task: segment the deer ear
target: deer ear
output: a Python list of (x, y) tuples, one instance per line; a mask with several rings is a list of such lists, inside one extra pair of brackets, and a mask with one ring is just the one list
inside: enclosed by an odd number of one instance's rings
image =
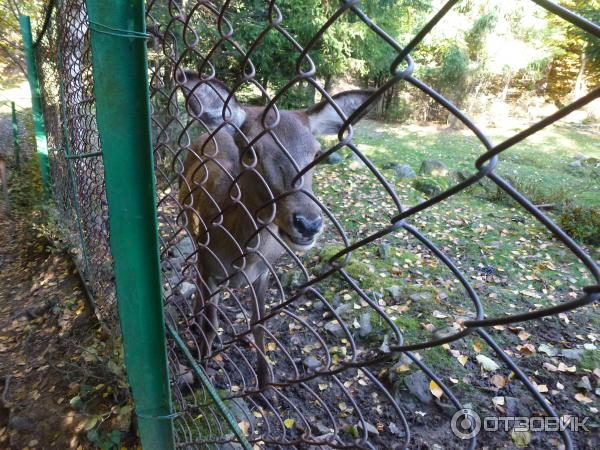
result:
[(230, 92), (226, 86), (218, 80), (212, 79), (207, 81), (202, 79), (198, 74), (190, 71), (177, 70), (176, 75), (176, 81), (183, 89), (186, 99), (186, 106), (189, 113), (194, 117), (200, 120), (211, 130), (215, 129), (225, 121), (233, 124), (239, 127), (244, 123), (246, 116), (245, 111), (234, 96), (230, 100), (225, 108), (225, 103), (230, 95)]
[[(354, 90), (335, 94), (332, 98), (336, 104), (346, 117), (342, 117), (326, 99), (316, 104), (305, 111), (309, 121), (309, 127), (314, 135), (318, 135), (337, 134), (347, 118), (352, 114), (365, 102), (374, 94), (375, 90)], [(373, 102), (360, 116), (352, 122), (355, 123), (366, 115), (372, 108), (376, 102)]]

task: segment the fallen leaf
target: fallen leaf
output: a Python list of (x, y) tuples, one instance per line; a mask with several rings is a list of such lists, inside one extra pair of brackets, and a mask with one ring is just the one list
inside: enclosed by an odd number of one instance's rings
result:
[(476, 359), (483, 369), (487, 371), (494, 371), (499, 369), (500, 367), (495, 361), (488, 357), (484, 355), (478, 355), (477, 354)]
[(568, 372), (572, 373), (576, 372), (576, 367), (575, 365), (571, 366), (568, 366), (562, 362), (559, 362), (558, 369), (561, 372)]
[(542, 344), (538, 347), (538, 351), (545, 354), (549, 356), (555, 356), (558, 354), (558, 350), (553, 347), (546, 344)]
[(499, 374), (495, 374), (490, 378), (490, 382), (495, 386), (500, 389), (506, 386), (507, 382), (506, 378), (503, 375)]
[(248, 421), (242, 421), (238, 423), (238, 426), (242, 432), (246, 435), (248, 435), (250, 424)]
[(524, 330), (521, 330), (518, 334), (519, 339), (523, 341), (527, 340), (527, 339), (532, 335)]
[(468, 356), (464, 355), (459, 355), (457, 359), (459, 363), (464, 367), (468, 360)]
[(443, 319), (448, 317), (449, 316), (437, 310), (434, 310), (432, 314), (435, 318)]
[(531, 440), (531, 434), (529, 431), (515, 428), (511, 432), (511, 437), (513, 441), (518, 448), (526, 448)]
[(406, 363), (402, 364), (401, 364), (395, 368), (395, 370), (398, 374), (399, 373), (410, 371), (410, 365)]
[(429, 384), (429, 389), (433, 396), (439, 399), (443, 396), (443, 391), (437, 383), (433, 380), (431, 380)]
[(498, 397), (493, 397), (492, 400), (495, 405), (503, 406), (505, 403), (505, 397), (501, 396), (496, 396)]
[(291, 418), (289, 418), (284, 420), (284, 426), (289, 429), (290, 429), (294, 426), (295, 420)]
[(521, 354), (529, 356), (535, 354), (536, 352), (535, 347), (531, 344), (529, 343), (521, 345), (517, 345), (516, 348)]
[(594, 402), (593, 401), (593, 400), (585, 395), (581, 393), (578, 393), (574, 396), (576, 400), (582, 403), (586, 403), (586, 404)]

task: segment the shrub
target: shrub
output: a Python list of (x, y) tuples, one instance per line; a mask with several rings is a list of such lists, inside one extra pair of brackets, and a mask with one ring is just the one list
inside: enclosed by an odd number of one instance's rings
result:
[(567, 205), (563, 210), (559, 218), (559, 224), (566, 233), (570, 235), (573, 239), (592, 245), (600, 245), (600, 210), (596, 207), (575, 206)]

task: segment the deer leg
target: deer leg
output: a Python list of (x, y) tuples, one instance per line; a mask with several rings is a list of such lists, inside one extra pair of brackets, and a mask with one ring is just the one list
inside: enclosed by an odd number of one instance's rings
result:
[[(263, 325), (253, 325), (252, 331), (257, 351), (257, 376), (259, 389), (263, 390), (267, 388), (272, 382), (270, 367), (269, 363), (264, 355), (265, 354), (264, 337), (264, 332)], [(265, 310), (265, 297), (268, 284), (268, 277), (269, 273), (268, 271), (263, 274), (252, 284), (256, 297), (255, 301), (251, 299), (252, 311), (252, 322), (260, 321), (264, 316)]]
[(209, 360), (203, 361), (210, 353), (213, 341), (217, 334), (219, 324), (218, 319), (218, 305), (220, 293), (211, 298), (210, 295), (216, 289), (216, 285), (209, 280), (208, 287), (203, 285), (200, 293), (200, 297), (196, 302), (194, 306), (194, 315), (200, 327), (201, 332), (198, 358), (206, 369)]

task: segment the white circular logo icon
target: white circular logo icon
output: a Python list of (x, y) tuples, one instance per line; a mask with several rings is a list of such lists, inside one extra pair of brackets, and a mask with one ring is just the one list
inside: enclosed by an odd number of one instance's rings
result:
[(451, 428), (454, 435), (463, 440), (470, 439), (476, 436), (479, 432), (481, 428), (481, 420), (478, 413), (468, 408), (464, 408), (457, 411), (453, 416), (451, 420)]

